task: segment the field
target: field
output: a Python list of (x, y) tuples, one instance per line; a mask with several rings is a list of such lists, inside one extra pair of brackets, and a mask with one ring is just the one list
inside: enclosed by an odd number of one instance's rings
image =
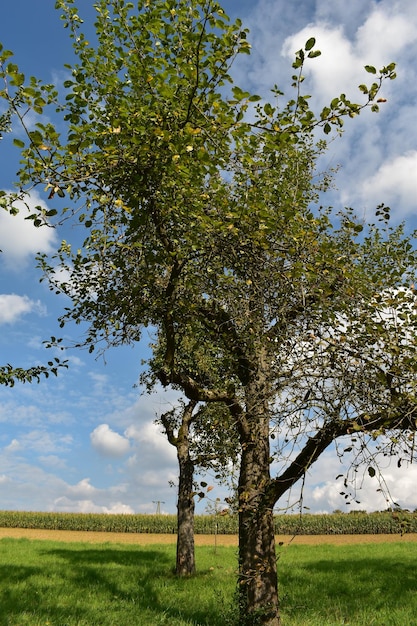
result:
[[(181, 581), (172, 574), (175, 557), (175, 537), (171, 534), (162, 535), (66, 531), (55, 531), (10, 528), (0, 530), (0, 626), (231, 626), (236, 624), (232, 607), (235, 584), (236, 560), (236, 536), (196, 536), (197, 577)], [(283, 543), (278, 549), (283, 626), (417, 626), (417, 535), (411, 535), (354, 535), (348, 536), (335, 535), (323, 537), (278, 537)]]
[[(124, 514), (115, 515), (97, 514), (9, 511), (0, 511), (0, 528), (20, 528), (54, 530), (71, 530), (101, 532), (175, 534), (177, 522), (175, 515)], [(367, 514), (362, 512), (323, 514), (298, 514), (276, 515), (274, 519), (276, 535), (306, 535), (389, 534), (417, 533), (417, 512), (399, 511), (386, 511)], [(195, 534), (236, 534), (238, 530), (237, 515), (196, 515), (195, 520)]]
[[(111, 532), (77, 531), (13, 528), (0, 528), (0, 539), (5, 537), (60, 541), (65, 542), (108, 543), (131, 544), (144, 546), (156, 544), (163, 545), (176, 544), (176, 534), (126, 533)], [(339, 534), (329, 535), (276, 535), (276, 541), (277, 545), (339, 545), (350, 545), (366, 543), (413, 543), (417, 546), (417, 533), (407, 533), (400, 537), (398, 534), (361, 534), (343, 535)], [(237, 547), (238, 543), (237, 535), (198, 535), (194, 536), (196, 546), (223, 546), (228, 547), (233, 546)]]

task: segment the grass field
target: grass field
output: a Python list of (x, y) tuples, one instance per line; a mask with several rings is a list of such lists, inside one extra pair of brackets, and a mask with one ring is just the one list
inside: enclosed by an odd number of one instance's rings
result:
[[(196, 550), (198, 575), (190, 580), (179, 580), (172, 573), (175, 557), (175, 544), (94, 543), (12, 538), (0, 539), (0, 626), (228, 626), (233, 624), (232, 602), (235, 586), (236, 546), (198, 546)], [(283, 626), (417, 626), (417, 543), (398, 539), (394, 542), (307, 545), (288, 543), (278, 549)]]

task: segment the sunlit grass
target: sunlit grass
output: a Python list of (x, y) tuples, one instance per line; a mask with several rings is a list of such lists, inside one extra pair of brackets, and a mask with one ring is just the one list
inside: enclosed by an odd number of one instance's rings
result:
[(154, 626), (158, 625), (187, 626), (202, 624), (224, 626), (225, 602), (230, 602), (233, 595), (235, 571), (235, 549), (221, 549), (203, 548), (198, 552), (199, 574), (190, 580), (178, 580), (173, 573), (175, 558), (175, 546), (149, 546), (73, 543), (3, 539), (0, 544), (0, 624), (10, 626), (74, 626)]
[[(235, 588), (236, 548), (197, 547), (198, 575), (190, 579), (179, 581), (172, 572), (175, 559), (175, 545), (138, 546), (134, 545), (72, 543), (3, 539), (0, 543), (0, 626), (223, 626), (232, 624), (232, 606)], [(290, 545), (279, 549), (279, 563), (283, 626), (417, 626), (417, 545), (412, 543), (333, 546)]]

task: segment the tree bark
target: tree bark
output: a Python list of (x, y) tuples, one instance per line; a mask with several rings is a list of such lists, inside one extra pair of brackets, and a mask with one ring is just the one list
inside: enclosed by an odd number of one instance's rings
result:
[(194, 511), (195, 507), (193, 493), (194, 464), (189, 454), (189, 446), (188, 437), (183, 437), (178, 441), (177, 448), (177, 454), (179, 465), (179, 480), (177, 510), (177, 545), (176, 568), (176, 575), (183, 577), (192, 575), (196, 572), (195, 561), (194, 532)]
[(270, 483), (269, 408), (256, 392), (252, 402), (247, 403), (245, 437), (243, 434), (239, 488), (239, 572), (238, 587), (240, 618), (240, 624), (250, 626), (260, 625), (267, 626), (280, 626), (278, 598), (277, 563), (276, 559), (273, 505), (268, 495)]

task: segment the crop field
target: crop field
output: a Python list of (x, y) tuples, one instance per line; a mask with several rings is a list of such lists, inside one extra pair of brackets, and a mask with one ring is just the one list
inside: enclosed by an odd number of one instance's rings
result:
[[(67, 513), (9, 511), (0, 511), (0, 528), (17, 528), (96, 532), (176, 534), (176, 515), (122, 514), (116, 515)], [(394, 534), (417, 533), (417, 514), (406, 511), (388, 511), (367, 514), (361, 512), (325, 514), (317, 515), (303, 513), (303, 515), (275, 515), (275, 531), (277, 535), (335, 535), (358, 534)], [(195, 535), (204, 534), (233, 535), (237, 534), (237, 515), (197, 515), (195, 519)]]
[[(8, 528), (0, 531), (0, 626), (238, 626), (233, 605), (237, 561), (236, 536), (202, 535), (196, 537), (197, 576), (179, 580), (173, 573), (175, 558), (175, 536), (165, 535), (44, 530)], [(403, 536), (391, 535), (343, 535), (278, 537), (283, 543), (277, 547), (283, 626), (417, 626), (417, 535), (407, 534)]]

